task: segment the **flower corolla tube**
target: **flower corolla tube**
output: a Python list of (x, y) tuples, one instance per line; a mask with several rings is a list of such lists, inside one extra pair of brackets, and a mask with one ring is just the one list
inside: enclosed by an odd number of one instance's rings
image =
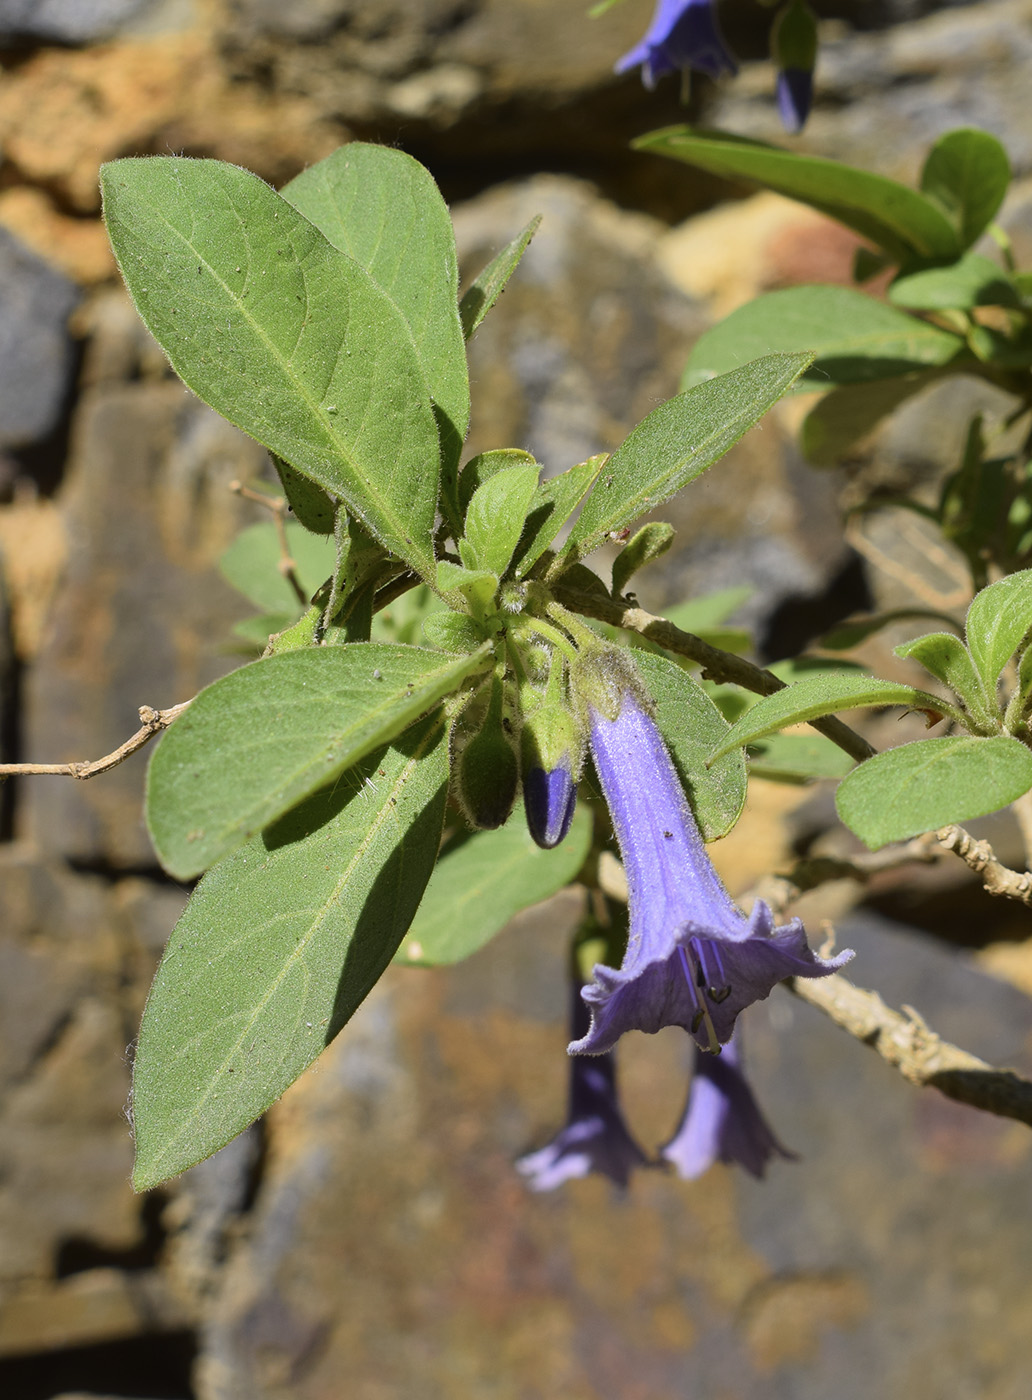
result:
[(751, 1003), (766, 997), (776, 983), (790, 976), (813, 977), (828, 975), (853, 956), (849, 949), (826, 961), (810, 951), (800, 919), (775, 928), (770, 907), (758, 899), (747, 917), (735, 906), (713, 868), (670, 755), (633, 679), (615, 665), (596, 673), (594, 695), (587, 694), (591, 752), (619, 844), (628, 886), (629, 938), (620, 969), (596, 964), (593, 981), (581, 993), (592, 1015), (589, 1033), (569, 1044), (569, 1053), (595, 1055), (611, 1050), (623, 1033), (634, 1028), (652, 1034), (671, 1024), (685, 1028), (701, 1048), (715, 1053), (730, 1039), (738, 1014)]
[(660, 78), (672, 72), (698, 68), (716, 80), (723, 72), (737, 73), (737, 64), (721, 34), (712, 0), (658, 0), (651, 23), (641, 43), (616, 62), (615, 72), (622, 73), (640, 64), (644, 85), (651, 90)]
[(685, 1109), (679, 1126), (671, 1140), (661, 1150), (661, 1157), (672, 1164), (679, 1176), (685, 1179), (696, 1179), (716, 1162), (737, 1163), (755, 1177), (762, 1178), (770, 1159), (777, 1155), (792, 1160), (796, 1156), (780, 1143), (761, 1111), (744, 1073), (739, 1048), (740, 1032), (736, 1031), (719, 1056), (695, 1048), (694, 1070)]

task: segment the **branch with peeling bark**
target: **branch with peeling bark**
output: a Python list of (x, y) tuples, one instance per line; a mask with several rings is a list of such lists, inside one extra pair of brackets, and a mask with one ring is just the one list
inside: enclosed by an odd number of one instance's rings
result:
[(962, 827), (954, 824), (940, 829), (936, 834), (937, 841), (944, 849), (955, 853), (976, 873), (981, 876), (984, 887), (989, 894), (1018, 900), (1032, 907), (1032, 873), (1015, 871), (1003, 865), (996, 856), (988, 842), (978, 840)]
[[(668, 621), (599, 591), (580, 590), (560, 583), (553, 588), (554, 596), (564, 607), (588, 617), (635, 632), (671, 652), (684, 656), (702, 666), (704, 677), (722, 683), (733, 683), (760, 695), (767, 695), (783, 688), (786, 684), (772, 673), (734, 654), (712, 646), (697, 636), (682, 630)], [(876, 750), (862, 737), (835, 716), (812, 720), (811, 727), (824, 735), (857, 761), (862, 761), (873, 756)]]
[(33, 763), (0, 764), (0, 778), (19, 775), (44, 775), (67, 776), (83, 780), (102, 774), (117, 766), (146, 745), (154, 736), (168, 727), (191, 704), (190, 700), (160, 711), (145, 705), (138, 709), (142, 727), (115, 750), (99, 759), (59, 764)]

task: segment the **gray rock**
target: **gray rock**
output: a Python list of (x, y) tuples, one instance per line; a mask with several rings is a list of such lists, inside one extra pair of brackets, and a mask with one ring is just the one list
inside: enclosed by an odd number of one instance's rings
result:
[(0, 447), (17, 448), (40, 440), (56, 427), (67, 388), (72, 358), (66, 320), (80, 297), (75, 285), (0, 227)]
[(110, 37), (124, 24), (155, 4), (155, 0), (0, 0), (0, 40), (7, 42), (13, 39), (80, 44)]

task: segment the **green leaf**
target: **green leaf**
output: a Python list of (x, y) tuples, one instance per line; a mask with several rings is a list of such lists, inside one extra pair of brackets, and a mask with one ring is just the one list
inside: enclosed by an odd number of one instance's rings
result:
[(520, 466), (532, 466), (539, 468), (532, 454), (521, 449), (492, 449), (476, 455), (465, 464), (459, 476), (458, 495), (461, 512), (464, 519), (474, 493), (491, 477), (501, 471)]
[(888, 297), (894, 305), (915, 310), (971, 309), (977, 306), (990, 305), (1021, 308), (1021, 296), (1009, 276), (990, 259), (978, 253), (968, 252), (952, 265), (929, 268), (900, 276), (889, 286)]
[(921, 188), (946, 214), (958, 232), (962, 248), (967, 248), (979, 238), (1000, 208), (1011, 179), (1010, 163), (1006, 151), (998, 140), (987, 132), (972, 128), (958, 128), (943, 135), (931, 149), (922, 171)]
[(395, 961), (420, 967), (456, 963), (482, 948), (517, 913), (552, 896), (576, 878), (591, 845), (592, 825), (588, 811), (579, 807), (564, 842), (550, 850), (541, 850), (531, 839), (521, 810), (498, 830), (476, 833), (442, 856), (429, 883), (422, 903)]
[(759, 741), (749, 756), (748, 775), (772, 781), (799, 784), (822, 779), (841, 778), (854, 766), (854, 760), (830, 740), (818, 733), (798, 735), (774, 734)]
[(962, 822), (1000, 809), (1032, 788), (1032, 752), (1011, 736), (984, 737), (952, 736), (920, 740), (894, 748), (862, 763), (838, 785), (836, 803), (841, 820), (872, 849), (956, 822)]
[(164, 866), (177, 878), (192, 878), (377, 747), (393, 738), (460, 685), (465, 677), (484, 665), (487, 650), (457, 658), (420, 648), (388, 644), (358, 643), (338, 647), (292, 650), (255, 661), (206, 687), (161, 739), (150, 765), (147, 786), (147, 819), (154, 845)]
[(704, 839), (709, 842), (727, 834), (736, 823), (744, 805), (747, 788), (744, 757), (740, 749), (731, 751), (707, 768), (710, 751), (728, 735), (729, 725), (707, 693), (685, 670), (666, 657), (643, 651), (634, 651), (634, 661), (649, 694), (655, 703), (654, 717), (680, 775)]
[(693, 388), (660, 405), (641, 422), (609, 460), (586, 501), (567, 543), (582, 558), (607, 541), (608, 536), (669, 499), (730, 449), (790, 387), (811, 361), (808, 354), (768, 356)]
[(687, 389), (773, 351), (812, 352), (816, 359), (794, 387), (803, 391), (881, 379), (950, 363), (966, 353), (965, 342), (958, 336), (909, 315), (852, 288), (829, 285), (807, 285), (764, 294), (736, 310), (701, 336), (692, 349), (681, 381)]
[(699, 629), (711, 630), (720, 626), (751, 598), (755, 592), (754, 586), (748, 584), (731, 587), (695, 597), (664, 611), (664, 617), (680, 629), (699, 635)]
[[(276, 528), (272, 522), (261, 522), (244, 529), (218, 562), (220, 570), (229, 583), (257, 606), (269, 612), (287, 613), (291, 618), (297, 613), (301, 605), (292, 587), (280, 570), (281, 552)], [(310, 598), (333, 571), (335, 560), (335, 547), (332, 539), (315, 535), (294, 521), (287, 521), (284, 528), (288, 547), (301, 588)]]
[(439, 457), (437, 426), (418, 354), (403, 316), (358, 263), (333, 247), (314, 226), (256, 176), (218, 161), (148, 156), (107, 163), (102, 170), (105, 217), (119, 267), (140, 314), (187, 385), (216, 410), (345, 503), (379, 541), (429, 579), (433, 573), (432, 531), (437, 508)]
[(983, 589), (975, 596), (968, 610), (965, 629), (968, 648), (989, 693), (995, 695), (997, 682), (1003, 670), (1032, 624), (1032, 570), (1024, 570), (1010, 575)]
[(489, 571), (476, 571), (445, 560), (439, 562), (437, 569), (437, 586), (442, 593), (457, 593), (466, 598), (475, 613), (483, 613), (490, 605), (499, 584), (498, 576)]
[(422, 630), (427, 643), (431, 646), (443, 651), (468, 654), (476, 650), (484, 640), (483, 631), (468, 614), (449, 611), (440, 611), (429, 614), (423, 621)]
[(501, 251), (482, 271), (464, 292), (459, 307), (459, 312), (464, 335), (467, 341), (483, 321), (489, 311), (497, 300), (518, 264), (541, 222), (541, 215), (535, 215), (516, 238)]
[(528, 510), (524, 532), (514, 556), (516, 578), (525, 577), (556, 538), (593, 485), (609, 457), (609, 453), (600, 453), (540, 483), (536, 489)]
[(336, 508), (332, 499), (323, 489), (297, 471), (276, 454), (271, 453), (272, 460), (282, 485), (285, 496), (292, 512), (305, 529), (319, 535), (333, 535), (336, 517)]
[(999, 731), (1000, 717), (994, 693), (990, 696), (974, 666), (969, 652), (961, 640), (951, 633), (936, 632), (913, 639), (894, 648), (896, 655), (917, 660), (927, 671), (952, 689), (979, 726), (987, 728), (989, 732)]
[(881, 613), (850, 618), (838, 624), (820, 637), (817, 643), (824, 650), (849, 650), (857, 646), (886, 627), (900, 621), (916, 618), (932, 619), (959, 628), (958, 624), (947, 614), (933, 609), (915, 608), (900, 608)]
[(144, 1191), (212, 1154), (261, 1114), (333, 1039), (377, 981), (413, 918), (436, 858), (447, 794), (448, 756), (444, 726), (434, 717), (407, 732), (393, 747), (379, 750), (340, 781), (320, 790), (271, 828), (211, 870), (196, 889), (169, 942), (146, 1007), (134, 1066), (133, 1099), (136, 1157), (133, 1184)]
[(524, 528), (528, 510), (538, 482), (538, 468), (536, 464), (512, 467), (494, 474), (475, 490), (465, 516), (464, 541), (473, 555), (468, 566), (490, 571), (500, 578), (506, 572)]
[(955, 228), (936, 203), (924, 195), (890, 179), (825, 158), (801, 155), (730, 133), (700, 132), (685, 125), (652, 132), (632, 142), (635, 148), (671, 157), (726, 178), (751, 180), (827, 214), (877, 244), (897, 262), (954, 256), (962, 250)]
[(614, 561), (612, 572), (612, 589), (614, 596), (618, 597), (624, 594), (627, 584), (636, 572), (666, 552), (673, 542), (675, 531), (668, 522), (646, 522), (628, 541)]
[(800, 433), (800, 449), (810, 463), (817, 466), (833, 466), (875, 428), (879, 422), (908, 399), (942, 377), (944, 369), (934, 369), (914, 372), (885, 379), (850, 384), (835, 388), (821, 398), (804, 420)]
[(442, 434), (445, 473), (452, 481), (469, 422), (470, 400), (464, 336), (458, 309), (458, 269), (454, 233), (447, 207), (430, 173), (417, 160), (391, 147), (353, 141), (299, 174), (280, 193), (317, 227), (334, 246), (354, 258), (398, 308), (410, 328), (433, 402), (445, 419)]
[(737, 722), (710, 758), (714, 762), (737, 746), (746, 745), (786, 727), (838, 712), (856, 708), (901, 705), (909, 709), (946, 714), (963, 722), (963, 716), (945, 701), (919, 689), (848, 670), (844, 671), (825, 671), (792, 684), (757, 701)]

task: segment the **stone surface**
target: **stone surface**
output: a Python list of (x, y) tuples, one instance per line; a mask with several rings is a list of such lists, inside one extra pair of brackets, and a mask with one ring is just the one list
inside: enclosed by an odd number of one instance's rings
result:
[(68, 318), (79, 297), (75, 286), (4, 229), (0, 229), (0, 447), (21, 447), (40, 440), (57, 426), (73, 363), (67, 327)]
[[(145, 703), (162, 709), (184, 700), (235, 663), (229, 649), (231, 623), (249, 610), (217, 574), (216, 561), (243, 525), (257, 518), (257, 509), (230, 493), (229, 482), (263, 475), (265, 452), (192, 397), (177, 381), (157, 377), (130, 384), (106, 379), (139, 362), (159, 376), (161, 358), (132, 318), (109, 311), (109, 330), (99, 335), (86, 367), (94, 381), (77, 408), (73, 455), (59, 499), (67, 540), (67, 557), (61, 589), (50, 611), (47, 631), (26, 686), (25, 754), (38, 761), (59, 762), (95, 758), (113, 750), (139, 727), (138, 708)], [(98, 782), (35, 784), (28, 788), (21, 827), (43, 849), (95, 864), (149, 865), (154, 862), (141, 817), (143, 757), (136, 757)]]

